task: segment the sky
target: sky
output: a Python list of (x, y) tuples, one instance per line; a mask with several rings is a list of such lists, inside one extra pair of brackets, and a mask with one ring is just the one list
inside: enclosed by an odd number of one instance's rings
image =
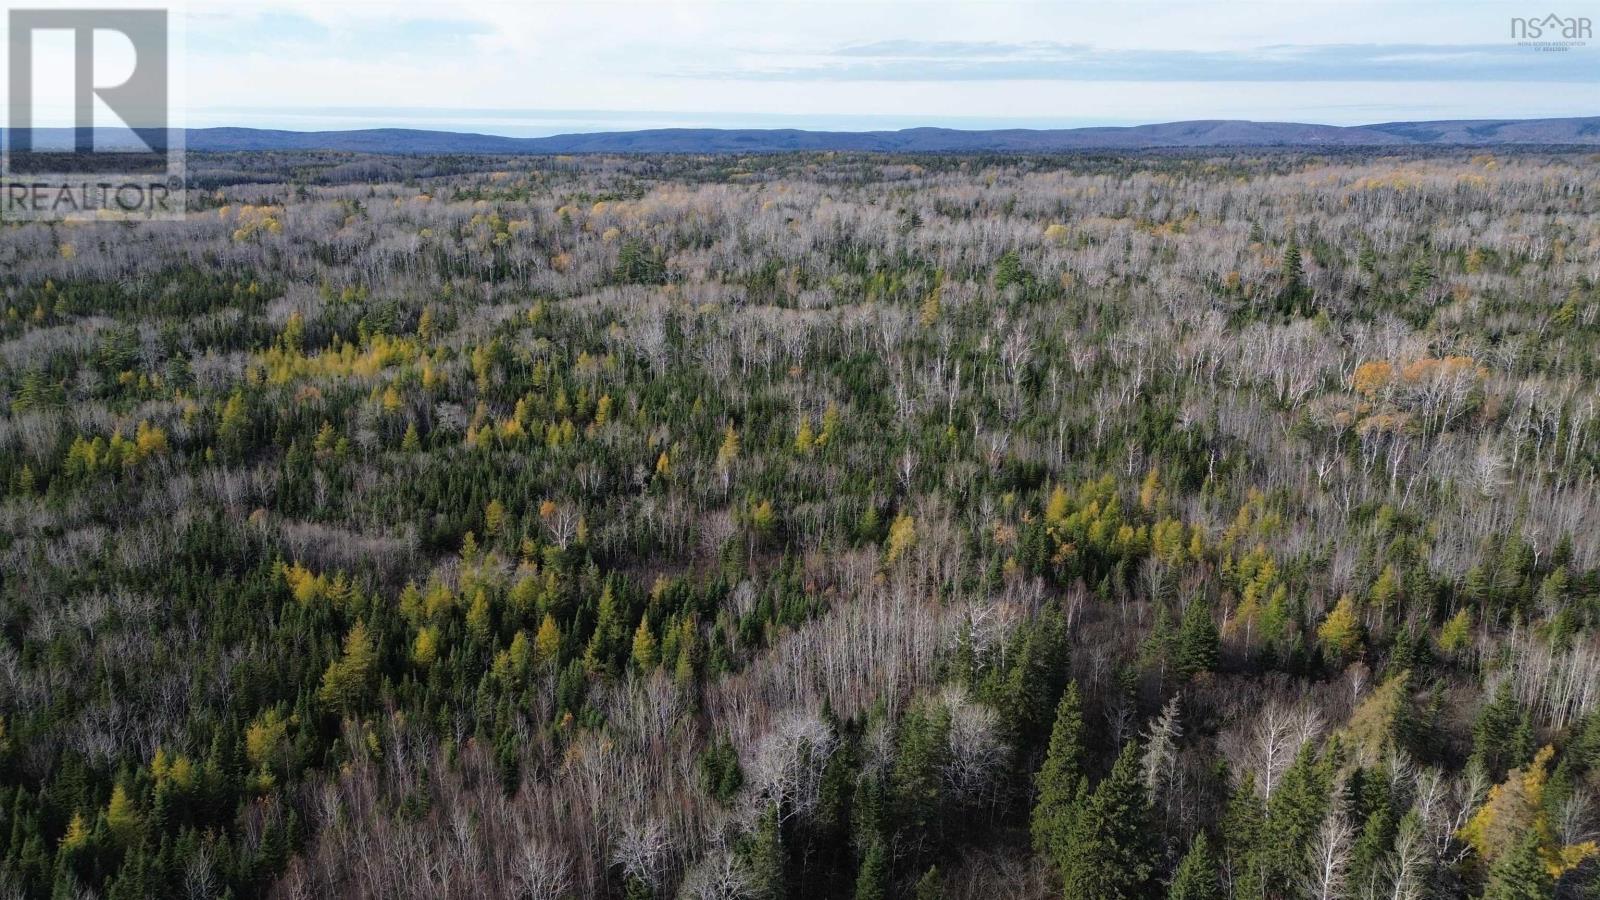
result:
[(1212, 2), (1160, 0), (1033, 3), (1006, 2), (699, 0), (624, 3), (469, 0), (187, 0), (182, 57), (185, 124), (317, 129), (404, 126), (518, 135), (673, 126), (836, 128), (850, 130), (936, 125), (956, 127), (1061, 127), (1220, 118), (1353, 124), (1424, 119), (1600, 115), (1600, 44), (1592, 36), (1576, 47), (1524, 46), (1512, 36), (1511, 17), (1600, 17), (1600, 1), (1452, 2)]

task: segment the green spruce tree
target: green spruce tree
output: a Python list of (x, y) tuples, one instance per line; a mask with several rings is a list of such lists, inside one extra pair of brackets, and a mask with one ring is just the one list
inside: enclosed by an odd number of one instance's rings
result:
[(1491, 869), (1483, 900), (1547, 900), (1555, 895), (1553, 881), (1539, 853), (1539, 835), (1530, 831), (1521, 837), (1510, 851), (1502, 854)]
[(1218, 861), (1205, 831), (1196, 833), (1187, 852), (1177, 867), (1167, 893), (1167, 900), (1222, 900), (1223, 895), (1219, 879)]
[(1189, 602), (1182, 615), (1178, 636), (1177, 665), (1180, 676), (1186, 678), (1201, 672), (1212, 671), (1217, 667), (1219, 656), (1219, 635), (1209, 607), (1203, 598), (1196, 597)]
[(855, 900), (888, 900), (890, 872), (886, 851), (882, 841), (875, 841), (868, 848), (861, 864), (856, 881), (854, 894)]
[(1123, 749), (1109, 775), (1099, 783), (1074, 820), (1058, 856), (1066, 900), (1130, 900), (1144, 895), (1155, 867), (1158, 851), (1154, 844), (1150, 820), (1150, 805), (1142, 774), (1140, 746), (1131, 740)]
[(787, 895), (785, 868), (785, 853), (778, 807), (774, 802), (763, 813), (749, 841), (746, 856), (746, 865), (752, 879), (755, 895), (763, 900), (783, 900)]
[(1081, 703), (1076, 683), (1069, 682), (1057, 705), (1055, 719), (1045, 760), (1035, 777), (1036, 800), (1032, 816), (1032, 831), (1035, 850), (1052, 857), (1068, 833), (1080, 799), (1084, 791), (1084, 725)]

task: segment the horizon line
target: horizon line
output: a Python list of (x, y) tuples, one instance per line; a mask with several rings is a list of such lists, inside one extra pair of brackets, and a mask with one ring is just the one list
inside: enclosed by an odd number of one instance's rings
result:
[[(1053, 124), (1048, 117), (952, 117), (922, 120), (922, 124), (895, 124), (890, 121), (879, 127), (845, 128), (823, 126), (763, 124), (737, 125), (663, 125), (632, 127), (598, 127), (573, 131), (553, 131), (539, 135), (511, 134), (473, 128), (427, 127), (411, 124), (375, 124), (352, 127), (309, 128), (251, 124), (168, 125), (168, 131), (196, 132), (230, 130), (308, 135), (395, 131), (501, 138), (509, 140), (534, 140), (545, 137), (673, 131), (740, 132), (744, 131), (855, 134), (894, 133), (929, 130), (974, 133), (1005, 131), (1057, 132), (1066, 131), (1125, 130), (1152, 127), (1197, 124), (1239, 124), (1297, 126), (1350, 130), (1396, 125), (1481, 123), (1553, 122), (1600, 119), (1599, 111), (1588, 115), (1539, 116), (1491, 115), (1388, 119), (1342, 124), (1307, 119), (1206, 116), (1177, 119), (1122, 120), (1077, 124)], [(687, 115), (691, 113), (584, 110), (559, 111), (464, 109), (463, 114), (540, 112), (553, 116), (581, 115), (585, 113), (647, 117)], [(754, 114), (763, 118), (845, 119), (918, 121), (916, 117), (873, 116), (852, 114), (809, 116), (785, 114)], [(16, 131), (57, 134), (77, 131), (73, 126), (46, 125)], [(130, 127), (94, 127), (96, 134), (132, 133)], [(418, 108), (422, 111), (450, 112), (441, 108)], [(1013, 123), (982, 126), (976, 122)], [(14, 129), (0, 127), (0, 134), (10, 133)], [(974, 124), (952, 124), (959, 119)]]

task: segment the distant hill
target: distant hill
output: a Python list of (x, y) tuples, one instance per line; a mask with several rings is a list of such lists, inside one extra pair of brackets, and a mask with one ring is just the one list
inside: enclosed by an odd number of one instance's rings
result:
[(228, 127), (187, 130), (187, 148), (203, 152), (277, 151), (329, 151), (406, 154), (730, 153), (802, 151), (847, 151), (904, 153), (997, 152), (1039, 153), (1056, 151), (1228, 147), (1414, 147), (1429, 146), (1576, 145), (1600, 146), (1600, 117), (1550, 119), (1401, 122), (1348, 126), (1233, 120), (1203, 120), (1122, 127), (1097, 127), (1045, 130), (1026, 129), (968, 130), (928, 127), (889, 131), (815, 131), (795, 129), (703, 129), (679, 128), (570, 134), (531, 138), (410, 129), (381, 129), (308, 132)]

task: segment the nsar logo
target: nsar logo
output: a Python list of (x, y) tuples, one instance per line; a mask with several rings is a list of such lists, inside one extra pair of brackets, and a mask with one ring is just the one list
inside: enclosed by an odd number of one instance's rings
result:
[(1584, 46), (1585, 42), (1592, 37), (1592, 20), (1587, 17), (1566, 17), (1552, 13), (1542, 17), (1513, 17), (1510, 21), (1512, 39), (1519, 41), (1521, 45), (1543, 50), (1564, 50)]

